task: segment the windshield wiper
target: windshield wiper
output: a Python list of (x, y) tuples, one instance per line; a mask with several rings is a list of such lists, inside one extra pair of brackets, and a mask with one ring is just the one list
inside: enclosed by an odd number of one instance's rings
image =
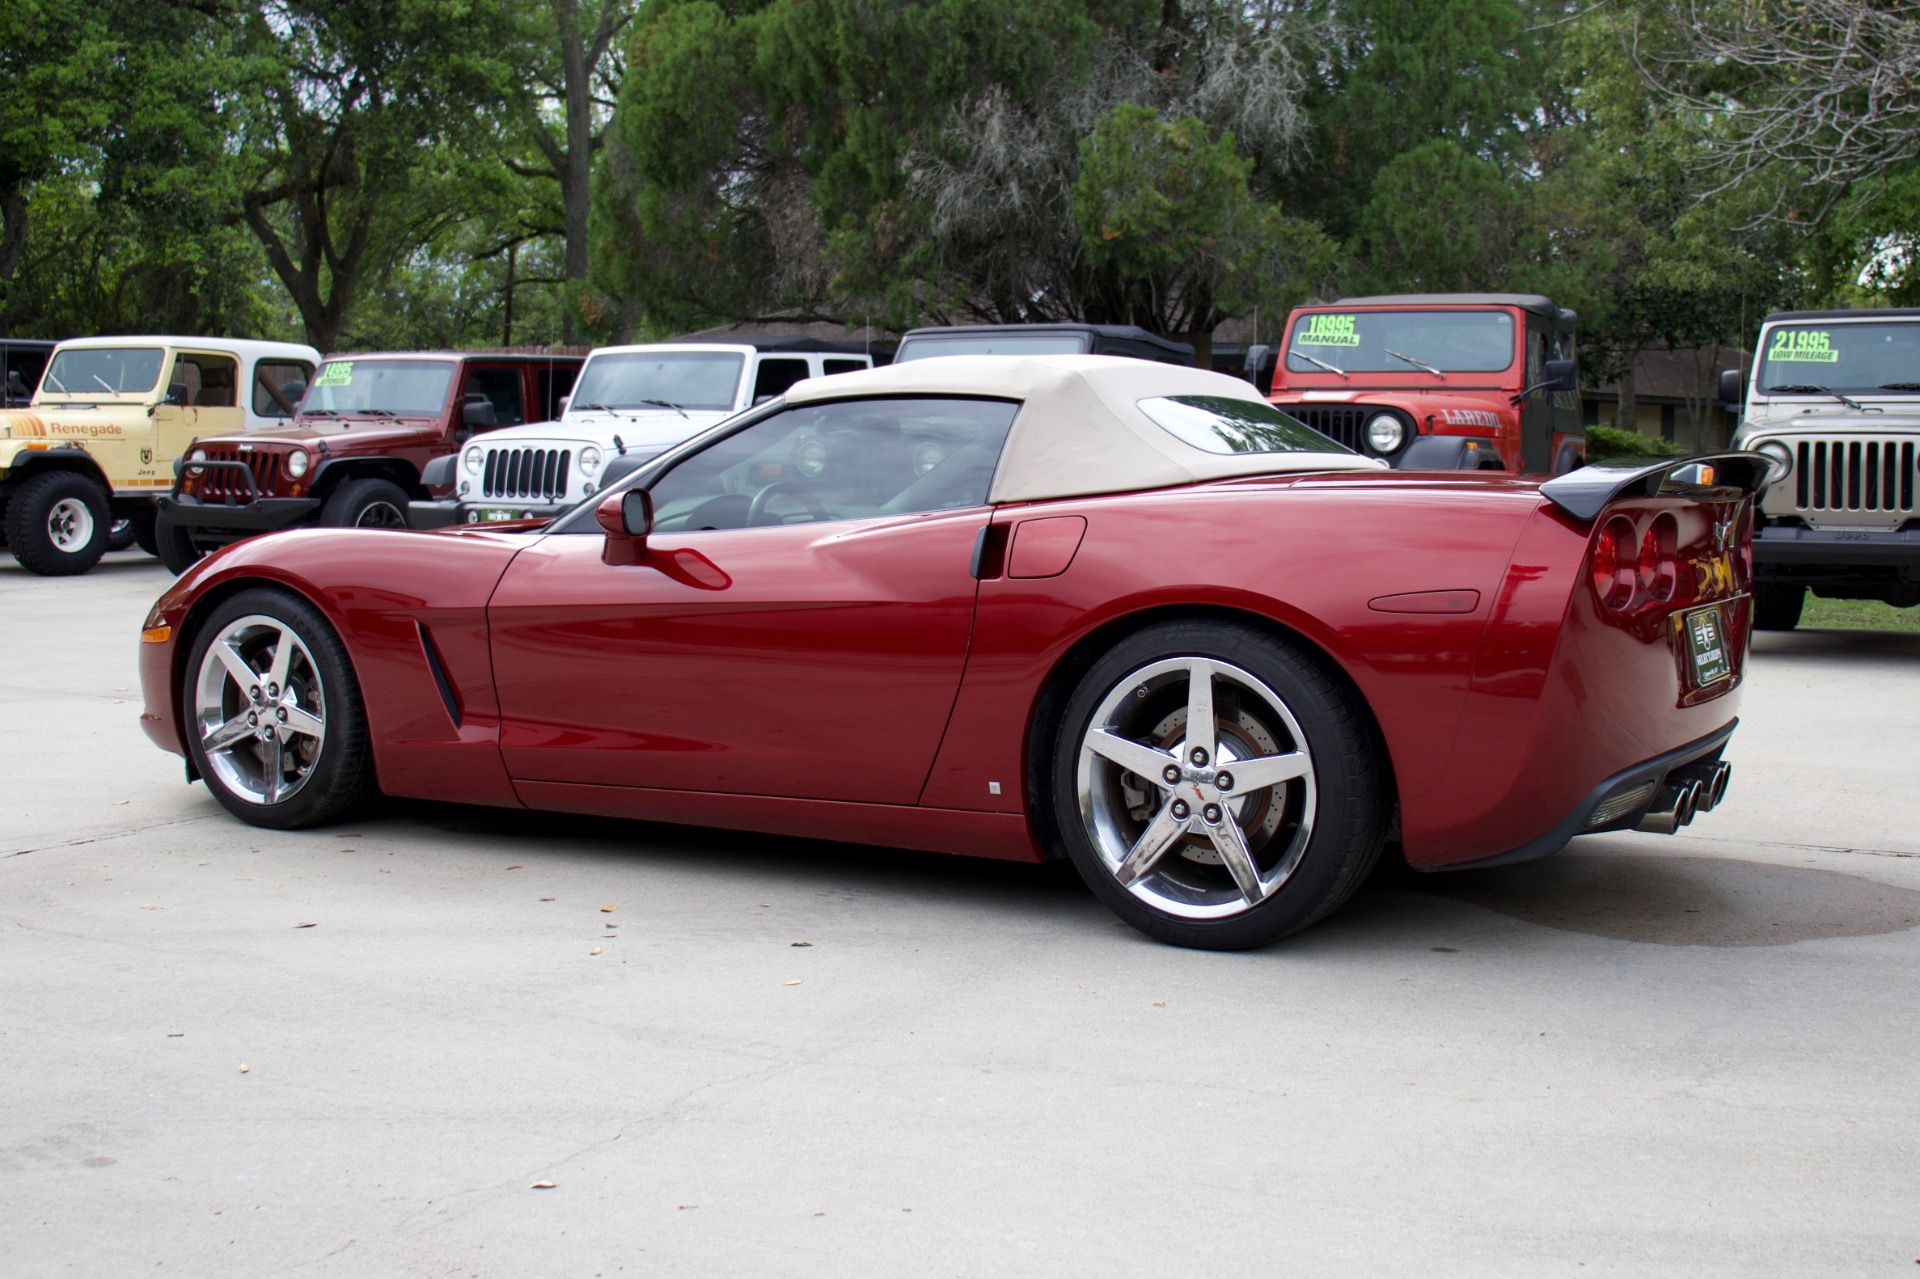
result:
[(1900, 391), (1920, 391), (1920, 382), (1893, 382), (1895, 383), (1880, 384), (1877, 389)]
[(1811, 384), (1783, 384), (1765, 388), (1768, 394), (1778, 393), (1797, 394), (1815, 393), (1827, 395), (1840, 401), (1848, 407), (1858, 411), (1866, 411), (1866, 406), (1851, 398), (1826, 386)]
[(569, 410), (588, 411), (612, 411), (616, 406), (600, 403), (569, 404)]
[(1383, 348), (1385, 354), (1415, 366), (1445, 381), (1445, 374), (1437, 368), (1425, 362), (1391, 349)]
[(1307, 353), (1296, 350), (1289, 352), (1323, 369), (1339, 375), (1345, 380), (1350, 375), (1344, 370), (1334, 365)]
[(659, 399), (644, 399), (637, 402), (644, 405), (654, 405), (673, 409), (684, 418), (687, 416), (682, 405)]
[(393, 411), (380, 408), (367, 407), (353, 411), (363, 415), (387, 417), (391, 418), (399, 415)]
[(96, 374), (90, 374), (93, 380), (97, 382), (102, 388), (110, 394), (118, 394), (118, 391), (112, 386), (106, 382)]
[(71, 393), (58, 378), (48, 372), (44, 379), (47, 383), (51, 384), (53, 388), (61, 393)]
[(301, 411), (299, 415), (304, 418), (321, 417), (333, 417), (338, 416), (338, 411), (322, 408), (313, 408)]

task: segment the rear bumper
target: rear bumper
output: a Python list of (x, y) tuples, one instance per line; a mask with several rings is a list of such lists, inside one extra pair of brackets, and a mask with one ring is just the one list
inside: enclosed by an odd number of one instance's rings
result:
[[(1648, 813), (1671, 773), (1686, 767), (1717, 762), (1737, 726), (1737, 718), (1711, 734), (1623, 770), (1599, 783), (1568, 813), (1548, 831), (1518, 847), (1490, 857), (1416, 869), (1435, 872), (1485, 868), (1536, 860), (1561, 850), (1574, 836), (1630, 829)], [(1637, 791), (1645, 791), (1637, 800), (1632, 799)]]
[(1755, 565), (1769, 570), (1764, 576), (1775, 579), (1792, 575), (1794, 570), (1860, 567), (1906, 569), (1920, 571), (1920, 528), (1888, 531), (1816, 529), (1771, 525), (1755, 530), (1752, 543)]
[(514, 520), (529, 519), (544, 520), (552, 518), (571, 508), (571, 503), (531, 502), (504, 499), (491, 502), (473, 502), (449, 500), (410, 502), (408, 508), (409, 527), (418, 530), (428, 530), (480, 522), (482, 515), (498, 511), (510, 512), (505, 518)]
[(186, 495), (161, 497), (157, 499), (161, 511), (171, 523), (197, 531), (217, 532), (226, 531), (248, 534), (281, 530), (305, 522), (319, 511), (322, 502), (311, 498), (262, 498), (243, 503), (207, 503)]

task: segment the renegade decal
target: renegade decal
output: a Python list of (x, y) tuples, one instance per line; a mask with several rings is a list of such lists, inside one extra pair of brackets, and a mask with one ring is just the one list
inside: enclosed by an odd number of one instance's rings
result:
[(1837, 363), (1839, 352), (1831, 347), (1830, 332), (1821, 330), (1775, 329), (1766, 357), (1773, 362)]
[(1315, 314), (1308, 317), (1308, 324), (1305, 330), (1296, 332), (1294, 340), (1296, 345), (1357, 347), (1360, 343), (1360, 337), (1354, 330), (1356, 316), (1351, 314)]

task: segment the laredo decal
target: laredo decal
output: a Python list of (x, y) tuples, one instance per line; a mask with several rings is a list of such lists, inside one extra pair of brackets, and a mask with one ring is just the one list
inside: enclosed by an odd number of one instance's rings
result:
[(1449, 425), (1462, 426), (1473, 426), (1497, 429), (1500, 425), (1499, 416), (1491, 411), (1449, 408), (1441, 410), (1438, 415), (1441, 421)]
[(1355, 331), (1356, 316), (1351, 314), (1315, 314), (1307, 317), (1308, 323), (1305, 329), (1297, 332), (1294, 340), (1296, 345), (1356, 347), (1360, 344), (1360, 337)]

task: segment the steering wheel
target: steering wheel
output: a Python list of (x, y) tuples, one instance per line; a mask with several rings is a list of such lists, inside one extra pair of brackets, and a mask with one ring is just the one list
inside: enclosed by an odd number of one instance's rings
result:
[(768, 509), (777, 497), (790, 496), (800, 503), (816, 520), (827, 521), (832, 519), (831, 514), (811, 491), (799, 483), (781, 480), (768, 485), (755, 495), (748, 509), (746, 523), (751, 526), (773, 523), (774, 519), (767, 518)]

